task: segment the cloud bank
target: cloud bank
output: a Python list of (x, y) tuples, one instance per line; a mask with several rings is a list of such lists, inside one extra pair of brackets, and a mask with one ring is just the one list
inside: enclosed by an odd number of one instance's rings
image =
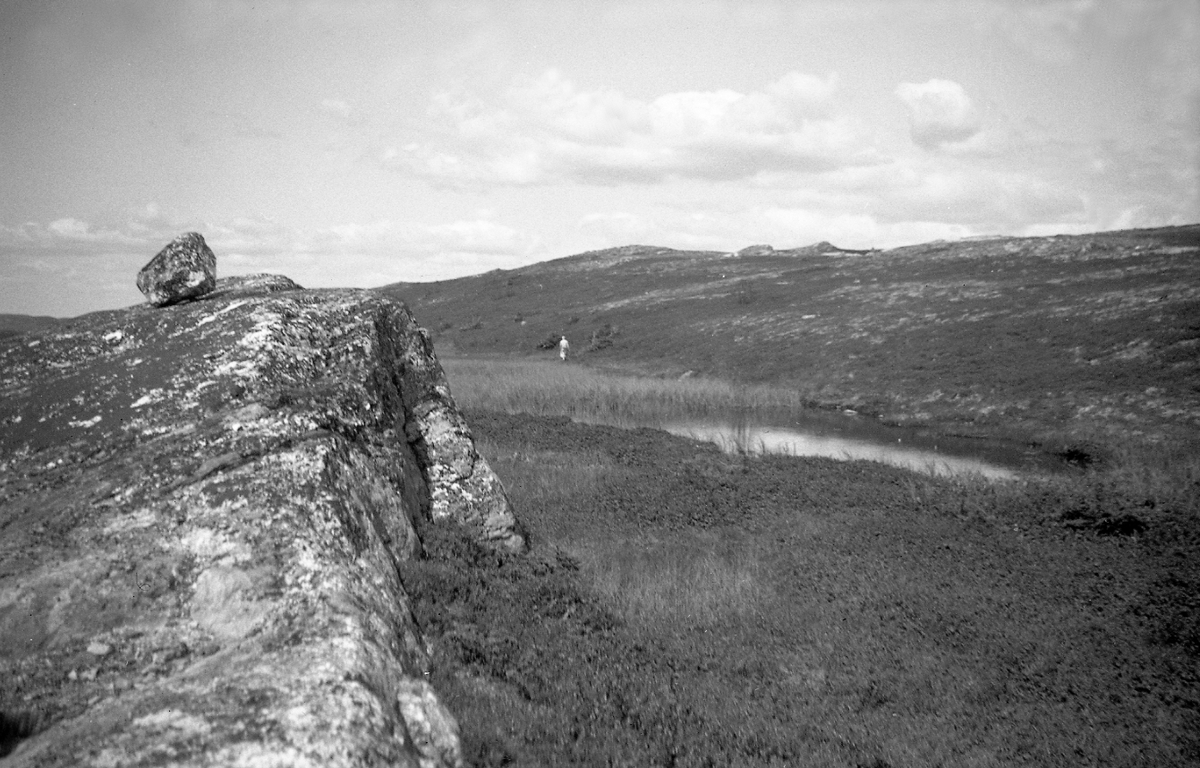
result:
[[(96, 309), (137, 303), (142, 300), (134, 285), (135, 273), (172, 239), (184, 231), (199, 231), (217, 255), (219, 276), (268, 272), (286, 275), (306, 287), (372, 287), (393, 282), (431, 279), (518, 266), (529, 261), (543, 246), (538, 236), (487, 218), (465, 219), (435, 224), (386, 220), (304, 229), (261, 218), (244, 217), (222, 222), (204, 222), (162, 212), (152, 203), (99, 224), (72, 217), (13, 225), (0, 225), (0, 253), (4, 254), (4, 277), (13, 311), (71, 316)], [(51, 299), (46, 297), (46, 284), (57, 286)], [(40, 288), (22, 297), (22, 285)]]
[(961, 85), (953, 81), (940, 79), (932, 79), (922, 84), (903, 82), (897, 88), (895, 93), (905, 105), (909, 114), (912, 140), (919, 146), (928, 150), (934, 150), (944, 145), (964, 142), (979, 132), (980, 124), (970, 100)]
[(485, 184), (523, 185), (564, 182), (605, 185), (658, 183), (672, 179), (711, 181), (749, 180), (765, 173), (816, 173), (847, 166), (877, 163), (881, 159), (850, 119), (834, 110), (837, 77), (790, 72), (758, 91), (743, 93), (729, 89), (667, 93), (649, 101), (633, 98), (615, 90), (582, 90), (554, 69), (535, 79), (522, 81), (490, 101), (465, 92), (439, 92), (429, 113), (436, 128), (432, 136), (385, 149), (380, 158), (384, 164), (444, 185)]

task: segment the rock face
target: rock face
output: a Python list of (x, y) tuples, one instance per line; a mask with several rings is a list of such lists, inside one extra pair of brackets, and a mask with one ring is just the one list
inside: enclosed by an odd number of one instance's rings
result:
[(136, 283), (139, 289), (152, 305), (160, 307), (175, 304), (202, 296), (212, 291), (216, 284), (216, 265), (215, 256), (199, 233), (189, 232), (174, 239), (138, 272)]
[(267, 765), (310, 766), (447, 766), (461, 764), (455, 720), (423, 678), (427, 654), (397, 572), (397, 563), (420, 552), (420, 528), (430, 517), (458, 519), (494, 545), (521, 549), (525, 543), (502, 487), (475, 447), (428, 340), (405, 306), (369, 291), (303, 291), (282, 277), (225, 278), (202, 300), (156, 310), (147, 305), (95, 314), (0, 342), (0, 750), (11, 766)]

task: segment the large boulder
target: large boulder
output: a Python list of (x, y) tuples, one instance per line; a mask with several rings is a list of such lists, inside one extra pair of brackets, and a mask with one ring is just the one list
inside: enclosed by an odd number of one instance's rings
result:
[(177, 237), (168, 244), (138, 272), (135, 284), (152, 305), (162, 307), (197, 298), (211, 292), (216, 284), (216, 263), (215, 256), (199, 233), (189, 232)]
[(430, 518), (454, 518), (494, 545), (521, 550), (525, 542), (499, 481), (476, 449), (425, 333), (404, 305), (367, 290), (304, 291), (280, 277), (222, 279), (208, 296), (165, 312), (146, 306), (88, 315), (0, 343), (0, 701), (0, 751), (9, 766), (275, 765), (302, 766), (448, 766), (461, 764), (456, 723), (426, 681), (427, 653), (396, 566), (421, 551), (419, 532)]

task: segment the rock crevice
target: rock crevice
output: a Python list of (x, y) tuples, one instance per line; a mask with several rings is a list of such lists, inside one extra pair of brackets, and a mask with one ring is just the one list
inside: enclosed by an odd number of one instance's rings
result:
[(121, 765), (460, 765), (456, 723), (424, 678), (428, 656), (395, 566), (420, 552), (419, 528), (428, 519), (456, 519), (491, 544), (520, 550), (526, 543), (500, 483), (477, 451), (424, 331), (403, 305), (366, 290), (304, 291), (282, 277), (222, 278), (204, 298), (159, 309), (146, 306), (95, 314), (0, 343), (0, 636), (0, 714), (12, 727), (0, 746), (12, 766)]

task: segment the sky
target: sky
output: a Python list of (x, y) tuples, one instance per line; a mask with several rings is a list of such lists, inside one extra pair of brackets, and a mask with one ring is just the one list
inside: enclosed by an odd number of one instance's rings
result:
[(826, 240), (845, 248), (876, 248), (983, 235), (1045, 235), (1200, 222), (1200, 0), (990, 0), (637, 1), (537, 0), (474, 1), (0, 0), (0, 312), (68, 316), (140, 303), (134, 276), (173, 236), (197, 230), (216, 254), (218, 275), (279, 272), (307, 287), (366, 287), (458, 277), (627, 244), (728, 251), (763, 242), (784, 249)]

